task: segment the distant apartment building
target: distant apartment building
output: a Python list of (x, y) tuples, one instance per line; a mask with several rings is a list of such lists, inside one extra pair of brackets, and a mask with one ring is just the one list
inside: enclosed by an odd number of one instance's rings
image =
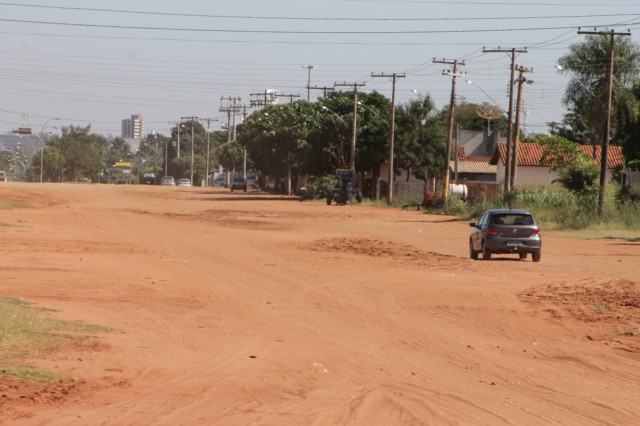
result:
[(122, 139), (133, 139), (140, 140), (144, 138), (144, 120), (143, 116), (138, 114), (139, 115), (132, 115), (130, 118), (122, 120)]

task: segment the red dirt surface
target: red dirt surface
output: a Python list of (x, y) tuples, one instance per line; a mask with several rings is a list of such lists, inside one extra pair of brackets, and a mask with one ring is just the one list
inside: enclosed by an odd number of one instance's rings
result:
[(289, 198), (208, 188), (9, 183), (0, 185), (0, 200), (14, 200), (28, 207), (0, 211), (0, 297), (17, 297), (55, 311), (47, 314), (64, 320), (81, 321), (114, 329), (32, 361), (37, 366), (72, 378), (45, 389), (34, 389), (0, 374), (0, 424), (23, 425), (319, 425), (518, 424), (637, 425), (640, 411), (640, 244), (632, 241), (581, 241), (545, 236), (542, 262), (520, 261), (516, 256), (496, 256), (492, 261), (468, 260), (468, 225), (448, 217), (401, 210), (301, 202)]

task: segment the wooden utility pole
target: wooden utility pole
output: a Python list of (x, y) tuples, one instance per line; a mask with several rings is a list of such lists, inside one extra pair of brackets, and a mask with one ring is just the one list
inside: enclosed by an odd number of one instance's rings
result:
[(276, 97), (284, 97), (289, 98), (289, 103), (292, 104), (294, 98), (298, 98), (301, 96), (298, 94), (277, 94)]
[(533, 70), (525, 67), (516, 67), (516, 69), (519, 73), (518, 80), (517, 78), (518, 88), (517, 101), (515, 123), (514, 130), (513, 151), (511, 161), (510, 189), (514, 189), (516, 187), (517, 179), (518, 147), (519, 139), (520, 116), (522, 105), (522, 101), (523, 83), (531, 84), (534, 82), (525, 78), (524, 73), (533, 72)]
[(216, 118), (203, 118), (202, 121), (206, 121), (207, 123), (207, 140), (206, 163), (205, 172), (206, 176), (205, 183), (205, 187), (208, 186), (208, 182), (210, 169), (210, 125), (212, 121), (218, 121), (218, 119)]
[(261, 107), (269, 105), (275, 102), (277, 98), (277, 92), (268, 89), (261, 93), (251, 93), (250, 95), (253, 99), (250, 100), (250, 107)]
[(513, 117), (513, 100), (515, 64), (516, 53), (527, 53), (527, 49), (518, 49), (514, 48), (508, 49), (503, 49), (500, 48), (496, 49), (483, 49), (483, 53), (510, 53), (511, 58), (509, 92), (509, 104), (507, 130), (507, 147), (505, 164), (505, 168), (504, 191), (510, 191), (510, 179), (511, 173), (510, 171), (511, 155), (513, 140), (513, 133), (512, 129)]
[(228, 135), (227, 142), (231, 142), (231, 141), (236, 139), (236, 114), (241, 110), (241, 106), (236, 104), (242, 99), (239, 97), (221, 97), (221, 101), (227, 101), (227, 106), (218, 108), (220, 112), (226, 112), (228, 115), (228, 119), (227, 123), (228, 129)]
[(398, 78), (405, 78), (406, 76), (404, 73), (400, 74), (399, 73), (385, 74), (386, 73), (376, 74), (371, 73), (371, 76), (375, 78), (392, 78), (392, 98), (390, 120), (390, 131), (389, 154), (389, 169), (388, 202), (390, 205), (393, 200), (394, 170), (394, 144), (395, 122), (395, 104), (396, 82)]
[(455, 104), (456, 80), (458, 76), (463, 76), (463, 74), (458, 74), (458, 66), (466, 65), (462, 62), (458, 62), (458, 60), (445, 60), (447, 59), (437, 60), (434, 58), (433, 63), (453, 65), (452, 71), (445, 71), (441, 74), (447, 76), (452, 76), (452, 83), (449, 114), (448, 133), (445, 155), (445, 165), (443, 169), (443, 195), (445, 202), (448, 200), (449, 186), (449, 177), (450, 173), (449, 169), (450, 165), (449, 163), (453, 138)]
[(609, 64), (607, 86), (607, 98), (603, 110), (604, 116), (603, 137), (601, 153), (601, 164), (598, 209), (599, 218), (602, 218), (606, 199), (606, 178), (608, 158), (608, 150), (610, 135), (611, 110), (612, 100), (613, 76), (614, 66), (615, 36), (630, 36), (631, 32), (615, 32), (615, 30), (608, 31), (578, 31), (578, 34), (599, 35), (610, 36), (609, 59)]
[(352, 137), (351, 149), (350, 166), (350, 170), (355, 171), (356, 140), (357, 138), (357, 119), (358, 91), (357, 93), (358, 87), (365, 86), (365, 83), (359, 83), (356, 82), (352, 83), (335, 83), (333, 87), (353, 87), (354, 95), (354, 104)]
[(328, 92), (333, 91), (336, 89), (332, 87), (323, 86), (325, 87), (312, 86), (314, 87), (309, 87), (310, 90), (322, 90), (323, 92), (323, 97), (326, 98)]

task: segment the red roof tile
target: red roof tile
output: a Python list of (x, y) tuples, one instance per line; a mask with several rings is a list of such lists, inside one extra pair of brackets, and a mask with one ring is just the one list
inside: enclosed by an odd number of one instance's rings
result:
[[(540, 162), (544, 149), (543, 145), (534, 143), (518, 143), (518, 166), (543, 166)], [(607, 168), (610, 169), (624, 165), (624, 159), (622, 153), (622, 147), (618, 146), (609, 146), (607, 160)], [(490, 162), (492, 164), (497, 164), (499, 158), (505, 164), (506, 158), (506, 144), (502, 143), (498, 143)], [(579, 149), (590, 157), (593, 157), (593, 146), (589, 145), (580, 145)], [(600, 165), (602, 151), (601, 146), (596, 146), (596, 163)]]

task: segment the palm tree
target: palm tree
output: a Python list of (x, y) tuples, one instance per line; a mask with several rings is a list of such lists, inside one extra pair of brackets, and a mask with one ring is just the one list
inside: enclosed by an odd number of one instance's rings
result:
[[(607, 95), (607, 84), (608, 80), (610, 39), (608, 35), (587, 35), (585, 41), (571, 45), (568, 53), (559, 59), (559, 68), (564, 72), (570, 73), (572, 77), (565, 92), (563, 103), (570, 108), (572, 114), (579, 116), (586, 125), (590, 133), (586, 138), (594, 143), (602, 138), (605, 121), (604, 112)], [(640, 72), (640, 48), (628, 38), (618, 37), (615, 44), (613, 77), (612, 122), (613, 143), (620, 143), (624, 137), (625, 125), (636, 122), (640, 108), (640, 102), (633, 90), (639, 80)]]

